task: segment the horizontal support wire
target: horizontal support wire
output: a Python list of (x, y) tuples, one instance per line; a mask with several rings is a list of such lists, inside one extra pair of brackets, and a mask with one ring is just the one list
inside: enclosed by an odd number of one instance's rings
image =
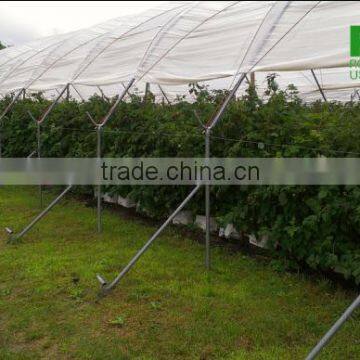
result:
[[(271, 143), (266, 142), (266, 140), (246, 140), (238, 138), (232, 138), (221, 136), (212, 135), (212, 140), (236, 142), (254, 145), (262, 144), (269, 147), (275, 147), (279, 148), (284, 147), (295, 147), (306, 150), (310, 150), (314, 151), (336, 153), (341, 154), (356, 155), (360, 156), (360, 152), (355, 152), (339, 150), (331, 149), (324, 149), (306, 146), (294, 144), (284, 143), (279, 144)], [(173, 133), (160, 131), (150, 131), (146, 132), (127, 130), (117, 130), (103, 129), (101, 132), (111, 134), (134, 134), (147, 136), (152, 134), (153, 135), (160, 135), (168, 137), (173, 137), (176, 131), (175, 129)], [(62, 129), (77, 132), (92, 132), (96, 133), (96, 129), (84, 129), (76, 128), (62, 127)], [(46, 130), (46, 125), (42, 128)], [(308, 140), (306, 141), (310, 142), (313, 140)]]

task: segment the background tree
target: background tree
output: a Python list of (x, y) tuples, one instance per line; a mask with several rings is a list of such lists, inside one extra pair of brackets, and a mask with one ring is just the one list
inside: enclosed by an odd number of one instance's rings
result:
[(0, 50), (4, 49), (5, 47), (6, 49), (6, 46), (2, 44), (1, 40), (0, 42)]

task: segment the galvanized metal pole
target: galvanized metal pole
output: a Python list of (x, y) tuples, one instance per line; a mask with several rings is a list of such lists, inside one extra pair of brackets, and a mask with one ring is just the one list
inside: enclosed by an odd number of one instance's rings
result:
[(1, 114), (0, 117), (0, 122), (3, 118), (3, 117), (7, 115), (7, 114), (12, 108), (21, 95), (24, 91), (26, 89), (21, 89), (17, 94), (12, 100), (11, 102), (5, 109)]
[(37, 216), (30, 222), (30, 224), (25, 227), (21, 232), (17, 234), (11, 235), (8, 242), (13, 242), (19, 239), (23, 236), (39, 221), (59, 202), (72, 187), (72, 185), (68, 185), (65, 190), (54, 200)]
[(322, 96), (324, 101), (327, 102), (327, 99), (322, 88), (321, 87), (319, 82), (313, 69), (311, 69), (311, 72), (317, 85), (320, 92)]
[(69, 83), (66, 89), (66, 101), (69, 101), (70, 99), (70, 86)]
[[(121, 95), (118, 98), (104, 118), (103, 118), (101, 122), (97, 124), (89, 113), (87, 111), (87, 115), (91, 121), (96, 127), (97, 139), (97, 158), (99, 162), (102, 155), (101, 146), (102, 148), (102, 130), (103, 126), (105, 126), (109, 119), (116, 109), (116, 108), (123, 99), (131, 87), (135, 80), (134, 77), (125, 88)], [(98, 233), (102, 233), (102, 189), (101, 185), (97, 185), (97, 229)]]
[(128, 92), (131, 87), (135, 81), (135, 78), (132, 78), (122, 93), (117, 99), (110, 109), (106, 116), (103, 119), (100, 124), (103, 126), (105, 125), (116, 109), (119, 104), (123, 99)]
[[(210, 156), (210, 145), (211, 129), (216, 126), (226, 109), (229, 103), (235, 96), (237, 91), (242, 83), (246, 78), (246, 73), (243, 73), (238, 80), (234, 87), (230, 92), (224, 101), (221, 107), (213, 119), (209, 122), (205, 128), (205, 158), (208, 163)], [(210, 270), (211, 264), (210, 252), (211, 238), (210, 220), (211, 212), (210, 186), (211, 185), (205, 183), (205, 211), (206, 223), (205, 252), (205, 265), (207, 270)]]
[(71, 85), (75, 91), (78, 95), (82, 102), (83, 101), (84, 102), (85, 101), (83, 97), (77, 88), (72, 84)]
[[(102, 287), (102, 293), (103, 295), (112, 290), (118, 283), (136, 263), (139, 259), (147, 250), (153, 242), (168, 225), (172, 220), (183, 208), (191, 199), (195, 195), (202, 185), (198, 184), (181, 204), (170, 216), (153, 235), (138, 252), (113, 281), (109, 285), (102, 276), (98, 275), (96, 276)], [(236, 93), (241, 84), (246, 77), (246, 73), (243, 73), (232, 90), (225, 99), (220, 109), (212, 120), (208, 124), (205, 128), (208, 133), (208, 137), (209, 141), (207, 146), (208, 152), (207, 150), (208, 157), (210, 154), (210, 134), (211, 130), (221, 118), (227, 106)], [(207, 215), (208, 222), (207, 227), (210, 235), (210, 193), (209, 191), (206, 203), (208, 217)], [(208, 257), (210, 267), (210, 251)], [(130, 83), (125, 91), (127, 93)], [(209, 240), (207, 244), (211, 244)]]
[(47, 109), (43, 114), (38, 121), (40, 124), (45, 121), (45, 120), (50, 113), (60, 100), (63, 95), (68, 88), (69, 86), (69, 84), (67, 84), (59, 94), (58, 96), (53, 102)]
[(221, 107), (214, 117), (209, 123), (207, 127), (211, 129), (216, 126), (216, 125), (221, 118), (227, 107), (229, 103), (236, 94), (237, 91), (242, 83), (246, 77), (246, 73), (243, 73), (240, 77), (239, 79), (224, 101)]
[(171, 103), (165, 92), (161, 86), (159, 84), (158, 86), (163, 96), (169, 105), (171, 105)]
[(136, 263), (139, 259), (147, 250), (154, 241), (170, 223), (174, 218), (184, 207), (192, 198), (198, 191), (202, 185), (197, 185), (183, 201), (179, 206), (168, 218), (161, 226), (145, 244), (137, 253), (125, 267), (112, 282), (108, 285), (104, 278), (97, 274), (97, 278), (102, 286), (102, 293), (104, 294), (112, 290), (118, 283), (126, 274)]
[[(36, 123), (37, 129), (36, 135), (37, 143), (37, 150), (32, 152), (28, 157), (29, 158), (31, 158), (35, 152), (37, 153), (37, 157), (41, 159), (41, 124), (32, 114), (29, 110), (27, 111), (31, 119)], [(39, 185), (39, 190), (40, 208), (44, 207), (43, 206), (43, 198), (42, 185)]]
[[(205, 185), (205, 205), (206, 227), (206, 234), (205, 249), (206, 247), (205, 254), (205, 265), (207, 270), (210, 270), (211, 265), (210, 264), (210, 214), (210, 186), (207, 182)], [(211, 129), (206, 127), (205, 132), (205, 165), (209, 165), (210, 151), (210, 137)]]
[[(37, 156), (40, 160), (41, 156), (41, 123), (39, 122), (37, 122)], [(43, 195), (42, 186), (40, 183), (39, 188), (40, 206), (41, 209), (43, 206)]]
[(150, 90), (150, 83), (146, 82), (145, 87), (145, 89), (144, 100), (143, 100), (145, 104), (148, 100), (148, 98)]
[(347, 309), (341, 316), (324, 336), (320, 341), (309, 354), (306, 358), (306, 360), (311, 360), (315, 359), (320, 352), (337, 332), (348, 319), (355, 310), (359, 307), (360, 307), (360, 294), (356, 299)]
[[(102, 190), (101, 185), (98, 185), (97, 188), (97, 229), (98, 233), (102, 233)], [(99, 125), (96, 127), (97, 139), (97, 158), (99, 162), (102, 156), (101, 151), (101, 143), (102, 131), (102, 127), (103, 126)]]
[(2, 128), (2, 121), (4, 117), (5, 117), (15, 104), (18, 99), (19, 99), (21, 95), (25, 90), (23, 87), (17, 94), (16, 96), (12, 98), (12, 100), (8, 106), (7, 106), (1, 114), (0, 117), (0, 159), (2, 156)]

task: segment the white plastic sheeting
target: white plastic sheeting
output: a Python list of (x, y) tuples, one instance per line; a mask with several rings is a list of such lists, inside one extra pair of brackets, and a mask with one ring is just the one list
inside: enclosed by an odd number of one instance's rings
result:
[(94, 93), (100, 85), (110, 96), (122, 90), (122, 85), (135, 78), (135, 86), (143, 90), (145, 81), (153, 84), (151, 90), (160, 95), (159, 83), (171, 99), (185, 91), (189, 82), (207, 82), (212, 87), (230, 88), (237, 73), (252, 71), (256, 73), (257, 86), (263, 89), (266, 73), (278, 72), (280, 85), (295, 84), (303, 96), (311, 99), (319, 97), (319, 91), (309, 70), (314, 69), (322, 86), (330, 99), (348, 100), (350, 94), (360, 86), (359, 81), (350, 79), (348, 65), (350, 59), (349, 48), (349, 26), (357, 24), (360, 14), (360, 2), (344, 1), (198, 1), (194, 2), (172, 2), (138, 15), (117, 18), (87, 29), (37, 40), (27, 44), (6, 49), (0, 52), (0, 93), (4, 94), (24, 88), (33, 91), (46, 91), (63, 88), (68, 82), (80, 88), (91, 87)]

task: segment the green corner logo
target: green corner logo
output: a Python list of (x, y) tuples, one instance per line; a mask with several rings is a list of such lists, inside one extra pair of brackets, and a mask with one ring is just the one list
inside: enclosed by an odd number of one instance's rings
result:
[(360, 25), (354, 25), (350, 26), (350, 56), (353, 57), (360, 57)]

